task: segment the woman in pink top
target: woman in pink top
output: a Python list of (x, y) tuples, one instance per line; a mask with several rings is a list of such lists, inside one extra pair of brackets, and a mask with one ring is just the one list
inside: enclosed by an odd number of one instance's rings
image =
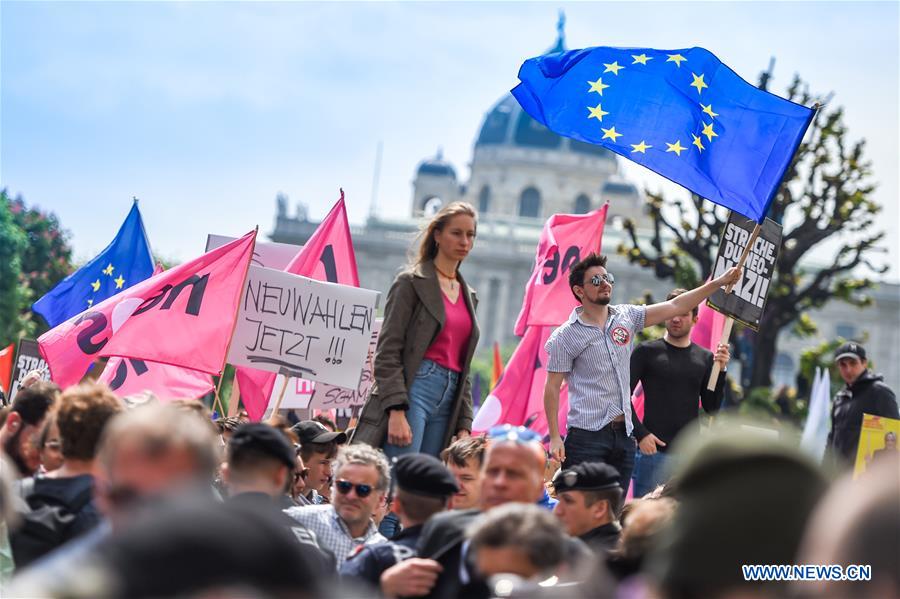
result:
[(374, 366), (375, 384), (362, 412), (351, 442), (364, 442), (384, 449), (389, 458), (416, 451), (438, 456), (454, 436), (467, 436), (471, 429), (473, 407), (468, 372), (479, 334), (475, 313), (477, 302), (474, 292), (467, 286), (458, 269), (473, 247), (476, 233), (476, 212), (469, 203), (454, 202), (441, 209), (432, 219), (422, 234), (417, 256), (409, 268), (397, 276), (387, 296), (384, 319), (376, 351)]

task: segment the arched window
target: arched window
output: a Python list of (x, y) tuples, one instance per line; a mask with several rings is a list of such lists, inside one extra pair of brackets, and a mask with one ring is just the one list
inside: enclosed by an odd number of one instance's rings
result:
[(479, 194), (479, 198), (478, 209), (480, 213), (485, 214), (489, 212), (490, 207), (491, 195), (491, 191), (489, 185), (484, 185), (481, 190)]
[(540, 193), (535, 187), (528, 187), (521, 194), (519, 204), (519, 217), (539, 218), (541, 211), (541, 198)]
[(590, 211), (590, 198), (585, 194), (581, 194), (576, 198), (574, 208), (574, 214), (585, 214)]

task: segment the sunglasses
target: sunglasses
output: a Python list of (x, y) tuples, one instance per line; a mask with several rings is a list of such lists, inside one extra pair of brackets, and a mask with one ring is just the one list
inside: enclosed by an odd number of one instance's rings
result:
[(306, 480), (308, 476), (309, 472), (309, 468), (305, 468), (300, 471), (294, 473), (294, 480), (297, 481), (301, 479)]
[(595, 286), (599, 287), (601, 284), (601, 282), (606, 282), (608, 285), (613, 286), (615, 282), (615, 277), (610, 272), (605, 274), (597, 274), (592, 277), (590, 282)]
[(336, 489), (341, 495), (345, 495), (349, 494), (351, 490), (355, 489), (356, 495), (360, 498), (366, 498), (373, 492), (373, 486), (366, 484), (355, 484), (345, 480), (336, 480), (335, 485)]
[(540, 434), (532, 430), (522, 426), (515, 426), (506, 424), (493, 427), (487, 432), (487, 438), (491, 440), (498, 440), (511, 441), (519, 443), (539, 442), (543, 439)]

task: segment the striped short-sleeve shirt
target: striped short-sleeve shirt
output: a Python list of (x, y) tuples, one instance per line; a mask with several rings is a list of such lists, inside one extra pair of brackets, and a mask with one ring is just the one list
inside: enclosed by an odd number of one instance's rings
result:
[(568, 426), (593, 431), (600, 430), (619, 416), (624, 416), (627, 434), (632, 433), (630, 379), (630, 359), (636, 333), (645, 327), (646, 306), (622, 304), (610, 306), (605, 328), (583, 322), (581, 318), (582, 307), (575, 308), (567, 321), (553, 332), (547, 341), (546, 348), (549, 355), (547, 371), (567, 374), (569, 408), (567, 418)]

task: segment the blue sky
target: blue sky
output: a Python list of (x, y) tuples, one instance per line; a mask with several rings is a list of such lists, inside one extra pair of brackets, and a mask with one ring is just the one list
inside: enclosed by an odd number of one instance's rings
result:
[[(900, 259), (898, 244), (898, 76), (898, 4), (893, 2), (707, 3), (229, 3), (46, 3), (0, 3), (0, 185), (55, 213), (72, 235), (77, 257), (89, 258), (109, 242), (127, 212), (132, 195), (139, 197), (152, 245), (160, 255), (183, 260), (201, 253), (207, 232), (238, 235), (258, 224), (263, 235), (273, 230), (276, 192), (287, 193), (292, 205), (304, 201), (313, 217), (322, 217), (344, 187), (352, 221), (362, 222), (368, 212), (377, 142), (385, 144), (377, 211), (388, 218), (408, 213), (414, 168), (440, 147), (465, 181), (474, 138), (485, 112), (515, 84), (519, 63), (553, 45), (558, 8), (565, 9), (568, 47), (600, 45), (670, 48), (705, 46), (751, 82), (774, 55), (777, 60), (772, 90), (780, 93), (798, 71), (815, 91), (835, 93), (832, 103), (844, 106), (851, 137), (865, 137), (879, 187), (874, 199), (887, 207), (882, 223), (890, 229), (891, 262)], [(625, 166), (628, 175), (657, 189), (665, 183), (637, 166)]]

